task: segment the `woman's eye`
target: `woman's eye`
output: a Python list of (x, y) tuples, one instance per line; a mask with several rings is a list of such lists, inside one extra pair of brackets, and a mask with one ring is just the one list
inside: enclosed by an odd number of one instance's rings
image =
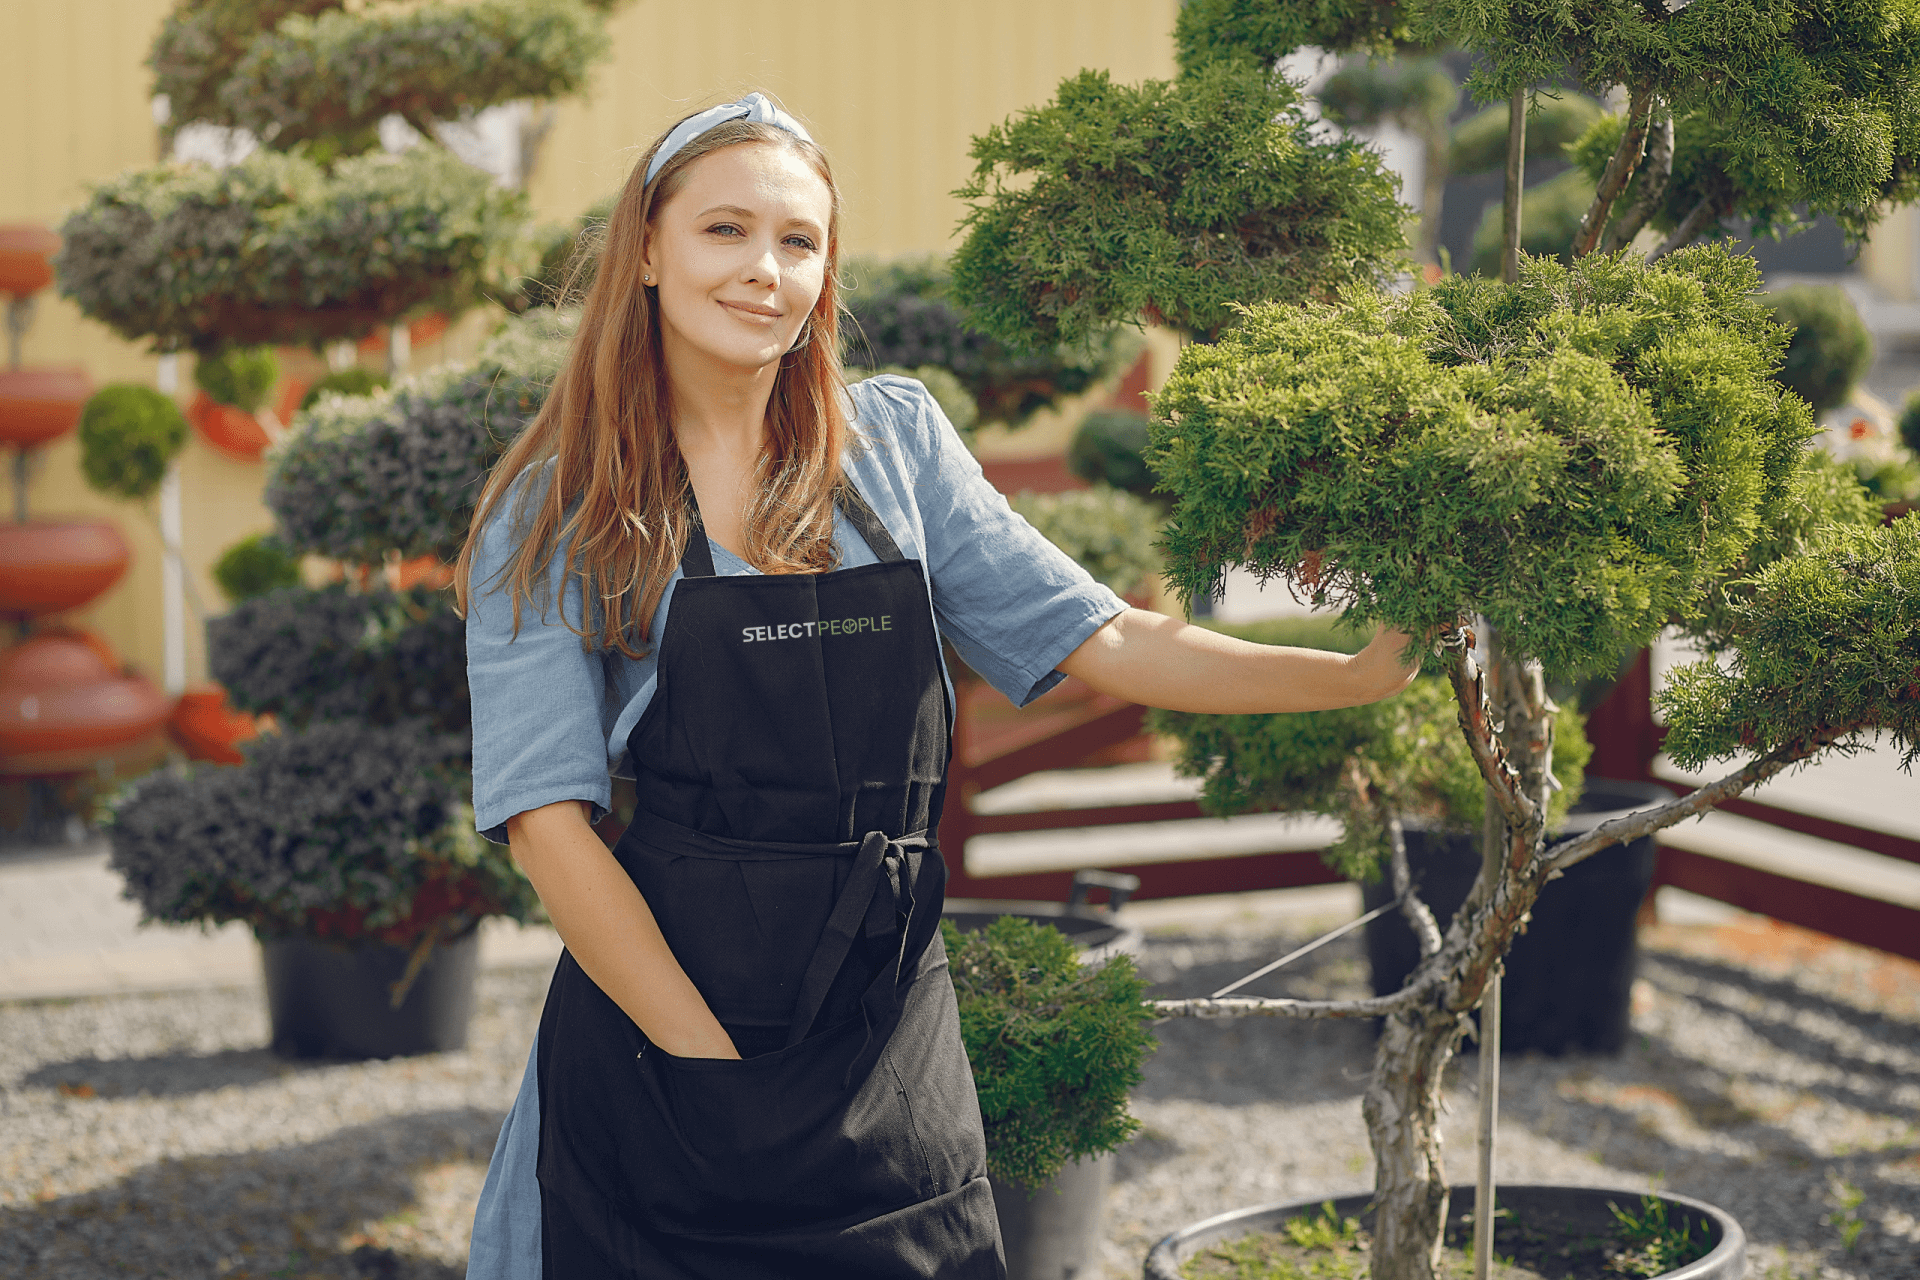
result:
[(786, 243), (808, 252), (816, 251), (818, 246), (812, 239), (803, 235), (794, 235), (787, 238)]
[(737, 235), (744, 234), (739, 227), (732, 224), (716, 224), (708, 228), (709, 233), (725, 235)]

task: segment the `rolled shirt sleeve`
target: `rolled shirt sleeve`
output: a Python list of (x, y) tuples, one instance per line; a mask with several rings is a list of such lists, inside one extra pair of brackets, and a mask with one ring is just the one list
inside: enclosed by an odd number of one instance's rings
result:
[(475, 556), (467, 622), (467, 661), (473, 725), (473, 792), (476, 826), (488, 840), (506, 843), (506, 821), (518, 813), (568, 799), (589, 801), (596, 822), (607, 813), (612, 799), (600, 705), (606, 694), (606, 673), (600, 656), (584, 648), (581, 637), (564, 625), (554, 604), (557, 590), (566, 618), (578, 624), (582, 616), (578, 577), (563, 583), (566, 546), (559, 546), (546, 571), (546, 609), (537, 601), (522, 601), (519, 634), (514, 633), (512, 599), (499, 578), (515, 543), (509, 524), (522, 484), (546, 485), (547, 471), (529, 471), (503, 500), (483, 531)]
[(970, 667), (1017, 705), (1026, 705), (1063, 679), (1056, 666), (1094, 632), (1127, 607), (1123, 600), (1033, 528), (986, 479), (981, 468), (924, 386), (912, 379), (883, 374), (858, 384), (864, 410), (888, 417), (908, 465), (924, 541), (924, 552), (940, 631)]

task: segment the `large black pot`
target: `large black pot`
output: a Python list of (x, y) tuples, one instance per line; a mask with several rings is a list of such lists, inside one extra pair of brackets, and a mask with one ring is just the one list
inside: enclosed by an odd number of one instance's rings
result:
[[(1639, 1206), (1641, 1193), (1617, 1189), (1518, 1184), (1497, 1188), (1497, 1205), (1531, 1229), (1562, 1233), (1571, 1241), (1583, 1236), (1610, 1234), (1616, 1225), (1608, 1202), (1629, 1210)], [(1180, 1265), (1206, 1247), (1250, 1233), (1274, 1230), (1290, 1218), (1321, 1213), (1324, 1197), (1231, 1211), (1180, 1229), (1161, 1240), (1146, 1257), (1145, 1280), (1179, 1280)], [(1705, 1257), (1662, 1276), (1658, 1280), (1742, 1280), (1746, 1271), (1746, 1240), (1740, 1224), (1725, 1212), (1707, 1203), (1663, 1192), (1657, 1198), (1667, 1203), (1670, 1222), (1693, 1222), (1715, 1246)], [(1372, 1226), (1371, 1195), (1361, 1194), (1332, 1199), (1335, 1213), (1358, 1217), (1364, 1226)], [(1455, 1222), (1471, 1212), (1475, 1189), (1470, 1185), (1450, 1188), (1450, 1206)]]
[(337, 944), (293, 937), (262, 941), (262, 954), (274, 1053), (291, 1058), (386, 1058), (465, 1048), (477, 973), (478, 932), (470, 931), (464, 938), (436, 945), (397, 1009), (391, 1005), (391, 986), (404, 975), (410, 955), (409, 948), (378, 943)]
[[(1101, 1221), (1114, 1158), (1109, 1154), (1071, 1162), (1054, 1178), (1031, 1192), (995, 1177), (989, 1177), (1006, 1254), (1009, 1280), (1067, 1280), (1097, 1274)], [(1001, 916), (1015, 915), (1055, 927), (1079, 947), (1082, 963), (1100, 964), (1117, 952), (1138, 952), (1143, 935), (1116, 920), (1117, 912), (1138, 884), (1138, 878), (1121, 873), (1076, 871), (1068, 903), (981, 899), (948, 899), (943, 914), (965, 933), (980, 930)], [(1104, 909), (1086, 903), (1087, 891), (1094, 887), (1106, 887), (1110, 896)]]
[[(1527, 929), (1516, 938), (1507, 956), (1502, 987), (1502, 1052), (1617, 1054), (1626, 1046), (1632, 988), (1637, 965), (1636, 917), (1653, 878), (1656, 850), (1653, 836), (1601, 851), (1547, 884), (1535, 903)], [(1420, 893), (1444, 930), (1469, 893), (1480, 867), (1481, 855), (1477, 836), (1412, 829), (1406, 831), (1409, 865)], [(1673, 793), (1651, 783), (1590, 778), (1557, 840), (1582, 834), (1610, 818), (1668, 800)], [(1417, 940), (1397, 910), (1368, 923), (1365, 932), (1375, 994), (1398, 992), (1419, 960)], [(1368, 910), (1393, 899), (1385, 876), (1362, 888)]]

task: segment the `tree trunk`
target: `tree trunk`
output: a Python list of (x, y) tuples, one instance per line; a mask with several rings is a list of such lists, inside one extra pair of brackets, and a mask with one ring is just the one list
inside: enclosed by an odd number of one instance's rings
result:
[(1460, 1032), (1461, 1020), (1431, 1002), (1384, 1018), (1363, 1110), (1376, 1163), (1375, 1192), (1376, 1215), (1370, 1261), (1371, 1280), (1438, 1280), (1449, 1193), (1438, 1126), (1442, 1079)]

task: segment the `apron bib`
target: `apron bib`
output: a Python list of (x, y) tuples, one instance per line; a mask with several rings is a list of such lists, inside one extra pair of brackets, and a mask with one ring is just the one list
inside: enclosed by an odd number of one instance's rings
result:
[(742, 1060), (679, 1059), (660, 1050), (563, 954), (544, 1009), (538, 1041), (541, 1129), (538, 1164), (547, 1280), (638, 1276), (738, 1280), (806, 1276), (1005, 1278), (976, 1099), (938, 928), (947, 871), (934, 841), (952, 729), (922, 565), (905, 559), (869, 506), (844, 482), (835, 500), (881, 563), (817, 575), (715, 576), (705, 530), (695, 521), (661, 643), (655, 697), (629, 737), (640, 808), (613, 853), (646, 898), (672, 951), (742, 1053)]

